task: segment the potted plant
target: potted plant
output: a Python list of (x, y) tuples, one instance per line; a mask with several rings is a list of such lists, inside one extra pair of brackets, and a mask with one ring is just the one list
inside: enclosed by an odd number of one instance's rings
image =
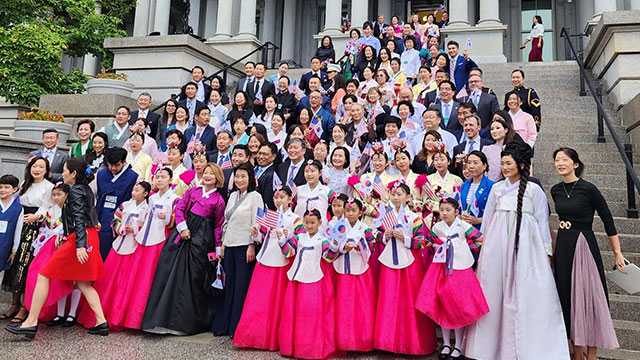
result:
[(57, 113), (52, 113), (47, 111), (43, 111), (34, 108), (29, 111), (20, 113), (18, 119), (15, 123), (14, 136), (18, 138), (28, 139), (38, 141), (42, 140), (42, 132), (46, 129), (53, 128), (57, 130), (59, 134), (59, 145), (65, 145), (71, 133), (72, 128), (71, 124), (64, 123), (64, 115)]
[(126, 74), (119, 74), (112, 72), (102, 71), (93, 78), (88, 80), (85, 87), (88, 94), (112, 94), (121, 95), (127, 97), (131, 97), (134, 89), (134, 85), (128, 81), (128, 78)]

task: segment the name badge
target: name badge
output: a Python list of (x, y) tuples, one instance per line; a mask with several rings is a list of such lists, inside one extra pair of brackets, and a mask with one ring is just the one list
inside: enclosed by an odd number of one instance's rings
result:
[(7, 221), (0, 221), (0, 233), (4, 234), (7, 231), (8, 223)]
[(117, 196), (109, 195), (108, 194), (105, 198), (105, 200), (104, 207), (108, 209), (115, 209), (116, 207), (117, 200)]

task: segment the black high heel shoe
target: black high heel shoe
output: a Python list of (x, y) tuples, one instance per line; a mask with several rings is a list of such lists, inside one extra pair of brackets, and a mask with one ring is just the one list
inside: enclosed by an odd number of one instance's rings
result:
[(33, 340), (36, 334), (38, 329), (38, 325), (37, 325), (30, 327), (21, 327), (22, 323), (11, 323), (11, 324), (6, 325), (5, 330), (13, 334), (17, 335), (21, 335), (28, 339), (29, 340)]
[(93, 327), (88, 330), (88, 333), (92, 335), (106, 336), (109, 335), (109, 329), (108, 324), (106, 321), (102, 323)]

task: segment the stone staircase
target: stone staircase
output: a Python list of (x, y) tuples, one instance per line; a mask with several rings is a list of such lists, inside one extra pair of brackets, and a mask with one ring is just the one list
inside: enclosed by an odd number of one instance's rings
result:
[[(597, 185), (605, 198), (615, 218), (615, 222), (621, 238), (622, 250), (626, 258), (633, 263), (640, 264), (640, 220), (626, 218), (626, 177), (623, 163), (607, 129), (605, 128), (607, 143), (597, 143), (597, 110), (594, 100), (590, 95), (583, 97), (578, 96), (579, 84), (579, 70), (575, 62), (550, 62), (539, 64), (519, 64), (515, 63), (482, 65), (486, 86), (493, 87), (502, 102), (505, 92), (511, 90), (510, 74), (512, 69), (521, 68), (525, 71), (527, 86), (535, 88), (542, 99), (543, 109), (543, 125), (536, 144), (533, 165), (534, 176), (540, 179), (548, 195), (550, 187), (562, 180), (556, 175), (553, 164), (552, 151), (561, 146), (568, 146), (577, 150), (586, 166), (584, 178)], [(640, 295), (629, 295), (610, 283), (610, 307), (621, 348), (613, 351), (600, 351), (599, 356), (603, 359), (640, 359)], [(613, 268), (613, 256), (601, 222), (598, 217), (595, 222), (594, 227), (606, 269)], [(551, 220), (552, 228), (557, 228), (557, 215), (553, 214)], [(617, 133), (622, 136), (624, 132), (622, 127), (616, 126)], [(638, 150), (637, 146), (633, 148), (636, 155)]]

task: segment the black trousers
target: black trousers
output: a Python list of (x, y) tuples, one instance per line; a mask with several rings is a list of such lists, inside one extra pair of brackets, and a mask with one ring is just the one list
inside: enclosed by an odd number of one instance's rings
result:
[(239, 246), (237, 247), (225, 247), (222, 265), (225, 272), (224, 297), (223, 301), (218, 302), (213, 325), (213, 332), (215, 336), (233, 335), (241, 316), (243, 307), (255, 264), (255, 262), (247, 263), (246, 258), (246, 254), (248, 246)]

